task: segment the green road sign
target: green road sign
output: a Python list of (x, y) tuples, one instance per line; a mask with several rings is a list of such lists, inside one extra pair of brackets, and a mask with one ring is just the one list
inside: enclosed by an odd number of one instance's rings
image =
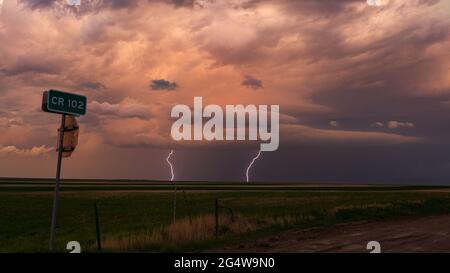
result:
[(48, 90), (50, 91), (45, 91), (43, 95), (42, 110), (48, 112), (66, 114), (78, 116), (87, 114), (86, 113), (87, 100), (85, 96), (74, 94), (64, 92), (55, 90)]

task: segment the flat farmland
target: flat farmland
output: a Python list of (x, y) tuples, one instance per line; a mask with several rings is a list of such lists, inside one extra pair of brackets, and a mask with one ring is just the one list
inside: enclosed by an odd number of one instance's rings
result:
[[(56, 251), (67, 252), (66, 245), (69, 241), (79, 241), (83, 251), (92, 252), (97, 251), (94, 203), (98, 206), (103, 251), (117, 252), (128, 251), (172, 252), (179, 251), (203, 251), (247, 245), (265, 238), (293, 230), (304, 230), (319, 228), (327, 228), (361, 222), (378, 222), (435, 215), (445, 215), (450, 212), (450, 190), (446, 187), (344, 185), (346, 186), (251, 183), (247, 184), (228, 183), (186, 182), (181, 183), (121, 180), (112, 181), (100, 180), (64, 180), (61, 188), (56, 241)], [(39, 179), (0, 179), (0, 252), (46, 252), (48, 247), (54, 181)], [(218, 204), (217, 225), (215, 203), (217, 199)], [(176, 197), (176, 209), (174, 214), (174, 201)]]

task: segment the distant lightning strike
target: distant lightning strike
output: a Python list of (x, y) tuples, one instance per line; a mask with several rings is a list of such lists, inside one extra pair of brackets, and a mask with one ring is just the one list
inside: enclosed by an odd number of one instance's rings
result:
[(170, 181), (174, 181), (174, 176), (175, 178), (173, 166), (171, 162), (170, 163), (170, 159), (174, 152), (173, 149), (172, 149), (168, 155), (166, 159), (166, 161), (169, 165), (170, 166), (171, 176)]
[[(166, 161), (170, 167), (171, 175), (170, 181), (174, 181), (174, 176), (175, 178), (173, 165), (170, 160), (171, 156), (174, 154), (174, 150), (172, 148), (166, 158)], [(177, 190), (177, 186), (174, 182), (174, 187), (173, 206), (173, 223), (175, 223), (176, 219), (176, 208)]]
[(249, 181), (249, 172), (251, 168), (255, 162), (260, 156), (261, 154), (261, 150), (260, 150), (257, 155), (253, 158), (246, 171), (246, 178), (248, 184)]

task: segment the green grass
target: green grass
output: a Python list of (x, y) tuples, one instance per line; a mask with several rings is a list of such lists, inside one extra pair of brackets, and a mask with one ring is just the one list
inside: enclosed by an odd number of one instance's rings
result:
[[(219, 197), (221, 205), (231, 209), (235, 215), (239, 215), (256, 223), (261, 219), (291, 216), (297, 220), (284, 225), (277, 224), (265, 225), (246, 234), (237, 234), (227, 233), (225, 227), (220, 227), (224, 231), (218, 240), (211, 238), (206, 240), (146, 246), (145, 250), (154, 251), (201, 251), (209, 248), (242, 242), (295, 227), (328, 226), (335, 224), (354, 221), (391, 219), (400, 217), (439, 214), (450, 212), (450, 193), (425, 191), (414, 188), (359, 188), (330, 187), (307, 189), (259, 189), (255, 186), (245, 191), (231, 187), (225, 191), (209, 185), (208, 189), (213, 187), (216, 191), (184, 191), (178, 190), (177, 201), (177, 219), (185, 219), (214, 213), (214, 199)], [(148, 190), (140, 192), (104, 191), (61, 191), (56, 244), (56, 249), (63, 252), (68, 241), (79, 241), (84, 249), (92, 250), (95, 245), (95, 235), (94, 202), (98, 203), (102, 235), (104, 237), (126, 236), (165, 227), (171, 223), (173, 214), (173, 193), (169, 191), (165, 192)], [(14, 190), (0, 188), (0, 252), (46, 252), (48, 247), (52, 201), (52, 191), (36, 191), (33, 186)], [(184, 189), (200, 189), (192, 185)], [(226, 210), (221, 211), (226, 214)]]

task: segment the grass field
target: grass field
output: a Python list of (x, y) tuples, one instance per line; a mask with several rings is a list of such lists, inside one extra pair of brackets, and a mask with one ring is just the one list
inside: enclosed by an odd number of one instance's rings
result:
[[(232, 184), (185, 183), (177, 185), (177, 201), (176, 222), (173, 224), (173, 184), (141, 181), (74, 181), (63, 181), (58, 218), (56, 249), (63, 252), (68, 241), (80, 241), (83, 251), (96, 251), (96, 241), (94, 203), (98, 204), (103, 247), (105, 251), (202, 251), (231, 244), (237, 244), (292, 228), (317, 227), (356, 221), (370, 221), (422, 215), (442, 214), (450, 212), (450, 189), (443, 187), (342, 186), (252, 184), (248, 185)], [(46, 252), (48, 247), (52, 201), (53, 182), (45, 180), (0, 179), (0, 252)], [(219, 236), (215, 236), (214, 202), (219, 198)]]

